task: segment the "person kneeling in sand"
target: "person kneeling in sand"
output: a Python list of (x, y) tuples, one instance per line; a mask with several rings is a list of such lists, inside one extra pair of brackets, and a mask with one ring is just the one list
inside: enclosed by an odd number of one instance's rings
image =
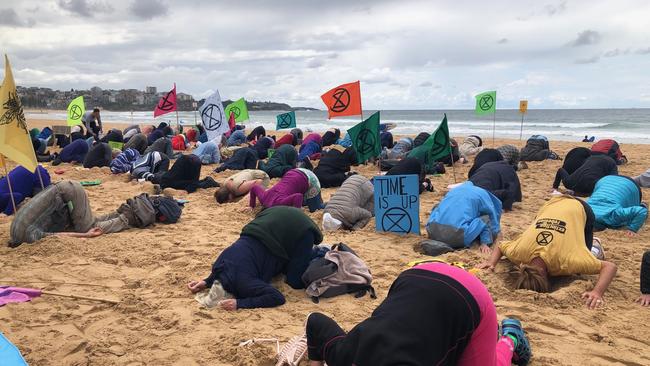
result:
[(308, 169), (300, 168), (287, 171), (280, 181), (268, 190), (260, 185), (254, 185), (250, 190), (249, 210), (255, 209), (258, 198), (264, 208), (279, 206), (290, 206), (299, 208), (305, 205), (309, 207), (310, 213), (323, 208), (324, 206), (321, 196), (320, 182), (314, 173)]
[(530, 345), (519, 321), (511, 318), (503, 320), (501, 324), (501, 336), (496, 337), (494, 331), (498, 329), (496, 309), (488, 290), (479, 279), (462, 269), (443, 263), (426, 263), (402, 272), (392, 284), (385, 300), (375, 309), (370, 317), (357, 325), (347, 334), (334, 320), (320, 313), (313, 313), (308, 316), (306, 324), (306, 334), (310, 366), (322, 366), (326, 361), (329, 366), (356, 365), (477, 365), (485, 366), (526, 365), (531, 357)]
[(641, 201), (642, 193), (639, 187), (635, 181), (628, 177), (611, 175), (601, 178), (596, 184), (593, 193), (587, 201), (594, 213), (595, 217), (595, 230), (602, 230), (609, 228), (616, 229), (623, 228), (627, 229), (627, 235), (631, 237), (636, 235), (647, 219), (648, 213), (648, 209)]
[(286, 274), (286, 283), (295, 289), (303, 289), (304, 285), (301, 278), (314, 255), (314, 246), (322, 242), (322, 233), (313, 221), (298, 208), (280, 206), (267, 209), (258, 214), (256, 218), (243, 228), (239, 238), (221, 253), (212, 266), (211, 274), (203, 280), (192, 281), (186, 286), (193, 294), (211, 287), (210, 293), (218, 294), (210, 297), (210, 304), (218, 304), (225, 310), (252, 308), (277, 307), (285, 303), (284, 295), (270, 284), (273, 277), (282, 274)]
[(542, 206), (532, 224), (514, 241), (500, 243), (494, 250), (489, 260), (478, 267), (493, 270), (503, 254), (519, 267), (519, 276), (514, 287), (541, 292), (549, 292), (550, 288), (549, 277), (574, 275), (575, 274), (600, 274), (594, 289), (581, 294), (588, 308), (593, 309), (604, 304), (603, 295), (616, 273), (616, 264), (603, 260), (604, 256), (599, 240), (593, 238), (594, 216), (588, 204), (576, 198), (564, 194), (552, 198)]
[(490, 253), (490, 247), (500, 232), (500, 220), (502, 209), (501, 201), (488, 190), (475, 186), (470, 180), (449, 191), (438, 205), (431, 212), (426, 228), (429, 240), (422, 241), (422, 246), (427, 254), (438, 255), (456, 249), (469, 248), (475, 240), (480, 240), (480, 251), (484, 253)]
[(260, 185), (265, 188), (269, 187), (270, 181), (268, 174), (261, 170), (251, 169), (245, 169), (229, 177), (223, 184), (220, 189), (215, 192), (214, 196), (218, 203), (223, 204), (221, 203), (233, 202), (249, 193), (252, 187), (256, 185)]
[(159, 220), (163, 221), (164, 217), (160, 216), (147, 197), (142, 200), (140, 195), (120, 206), (117, 210), (101, 216), (95, 216), (92, 212), (87, 195), (84, 189), (78, 182), (66, 180), (52, 185), (29, 201), (18, 211), (10, 227), (10, 247), (16, 247), (24, 242), (32, 243), (50, 235), (54, 235), (87, 238), (95, 237), (107, 233), (113, 233), (136, 227), (144, 227)]
[(374, 210), (374, 189), (372, 184), (366, 177), (359, 175), (353, 175), (346, 179), (338, 190), (331, 197), (324, 210), (323, 221), (323, 229), (332, 231), (341, 228), (353, 230), (363, 229), (372, 217)]

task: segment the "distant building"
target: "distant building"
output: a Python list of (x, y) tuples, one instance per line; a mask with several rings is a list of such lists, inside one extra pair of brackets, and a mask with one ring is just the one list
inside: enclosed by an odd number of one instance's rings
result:
[(146, 86), (145, 89), (145, 93), (148, 94), (154, 94), (154, 96), (157, 92), (157, 87), (151, 86)]

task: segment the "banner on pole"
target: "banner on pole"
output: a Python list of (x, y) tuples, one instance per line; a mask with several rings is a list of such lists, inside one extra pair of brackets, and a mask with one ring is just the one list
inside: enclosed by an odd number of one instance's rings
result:
[(361, 115), (362, 113), (360, 86), (360, 82), (356, 81), (356, 82), (340, 85), (328, 91), (320, 97), (328, 109), (328, 120), (333, 117)]
[(225, 109), (225, 116), (229, 116), (233, 115), (236, 122), (243, 122), (249, 119), (249, 115), (246, 102), (244, 98), (240, 98), (239, 100), (235, 101), (228, 105)]
[(207, 98), (198, 111), (200, 114), (203, 126), (206, 131), (208, 140), (212, 140), (222, 135), (230, 130), (225, 115), (223, 106), (219, 92), (217, 90)]
[(292, 128), (296, 128), (296, 118), (295, 113), (296, 112), (292, 111), (290, 112), (281, 114), (276, 116), (277, 121), (276, 126), (276, 130)]
[(525, 114), (527, 113), (528, 105), (528, 101), (526, 100), (521, 100), (519, 106), (519, 110), (521, 114)]
[(394, 175), (390, 176), (385, 175), (373, 177), (374, 193), (374, 202), (376, 226), (376, 231), (383, 232), (392, 232), (402, 234), (413, 233), (420, 234), (419, 211), (419, 180), (417, 175)]
[(166, 93), (166, 95), (161, 98), (156, 106), (154, 113), (154, 118), (158, 117), (159, 115), (163, 115), (177, 110), (176, 86), (175, 82), (173, 88), (173, 89)]
[(82, 118), (85, 112), (85, 105), (83, 96), (79, 96), (71, 101), (67, 108), (67, 122), (68, 126), (83, 125)]
[(475, 96), (476, 103), (475, 110), (476, 115), (482, 115), (495, 113), (496, 109), (496, 91), (488, 91), (483, 93), (482, 93)]
[(357, 159), (358, 163), (362, 163), (366, 161), (370, 158), (379, 156), (381, 153), (381, 146), (379, 130), (380, 130), (380, 112), (378, 111), (364, 121), (347, 130), (347, 132), (350, 136), (352, 143), (357, 155)]

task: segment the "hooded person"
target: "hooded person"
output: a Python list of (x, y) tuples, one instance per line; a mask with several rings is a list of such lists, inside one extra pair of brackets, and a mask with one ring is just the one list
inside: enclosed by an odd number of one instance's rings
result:
[(264, 208), (279, 206), (290, 206), (300, 208), (303, 206), (308, 206), (311, 213), (324, 207), (321, 196), (321, 191), (320, 182), (313, 172), (307, 169), (298, 168), (287, 171), (277, 183), (269, 189), (266, 189), (260, 185), (256, 185), (251, 188), (249, 194), (250, 198), (249, 203), (250, 208), (254, 210), (258, 199)]
[(295, 146), (299, 143), (297, 143), (297, 139), (293, 134), (289, 133), (288, 133), (277, 139), (275, 143), (275, 147), (277, 148), (283, 145), (288, 145)]
[(366, 226), (373, 216), (374, 208), (374, 191), (373, 184), (365, 177), (361, 175), (353, 175), (346, 179), (341, 186), (331, 197), (324, 210), (323, 221), (323, 228), (328, 231), (332, 231), (341, 228), (348, 230), (359, 230)]
[(156, 151), (164, 154), (169, 157), (173, 156), (174, 152), (173, 153), (172, 143), (170, 139), (166, 137), (163, 137), (158, 139), (151, 145), (145, 150), (144, 154)]
[(627, 229), (631, 235), (638, 232), (645, 222), (648, 215), (648, 211), (647, 207), (642, 205), (642, 193), (639, 187), (634, 180), (625, 176), (610, 175), (602, 178), (595, 185), (594, 190), (587, 202), (593, 211), (595, 218), (595, 222), (594, 226), (595, 230), (603, 230), (607, 228), (616, 229)]
[(262, 126), (256, 126), (246, 138), (246, 141), (250, 142), (259, 140), (262, 137), (266, 136), (266, 132), (264, 127)]
[(259, 159), (266, 159), (268, 156), (268, 151), (269, 149), (273, 149), (275, 145), (275, 142), (271, 137), (265, 136), (261, 138), (260, 138), (254, 146), (253, 144), (253, 149), (255, 149), (257, 153)]
[(317, 167), (314, 169), (314, 173), (318, 178), (323, 188), (338, 187), (348, 178), (351, 166), (357, 164), (356, 151), (352, 148), (347, 148), (342, 152), (336, 149), (332, 149), (321, 155), (321, 157)]
[(148, 181), (152, 181), (166, 172), (169, 168), (170, 160), (165, 154), (155, 151), (146, 154), (142, 156), (133, 163), (131, 169), (131, 177), (134, 179), (144, 179)]
[(104, 234), (113, 233), (136, 227), (144, 227), (156, 221), (160, 218), (148, 197), (144, 198), (150, 210), (139, 210), (131, 204), (142, 196), (137, 196), (123, 204), (116, 210), (100, 216), (94, 216), (87, 195), (84, 189), (78, 182), (66, 180), (52, 185), (29, 201), (16, 215), (10, 226), (10, 247), (16, 247), (23, 243), (33, 243), (47, 236), (53, 235), (84, 238), (91, 238)]
[(442, 246), (448, 251), (458, 249), (469, 248), (475, 241), (479, 241), (482, 252), (488, 252), (500, 231), (500, 221), (502, 209), (501, 201), (486, 189), (475, 186), (470, 180), (453, 189), (445, 195), (438, 205), (434, 206), (426, 225), (426, 230), (430, 241), (423, 242), (423, 249), (430, 255), (427, 246)]
[(503, 210), (512, 210), (513, 202), (522, 202), (522, 195), (520, 182), (517, 174), (513, 166), (504, 161), (499, 161), (495, 162), (489, 162), (482, 165), (479, 169), (475, 171), (470, 180), (475, 186), (480, 187), (488, 191), (498, 198), (502, 202)]
[(430, 136), (430, 134), (426, 132), (422, 132), (418, 134), (413, 141), (413, 148), (415, 148), (422, 145)]
[(413, 146), (413, 139), (409, 137), (405, 137), (397, 141), (391, 149), (386, 150), (382, 151), (382, 158), (396, 160), (402, 159), (412, 150)]
[(459, 148), (460, 155), (466, 158), (476, 155), (483, 150), (482, 144), (482, 140), (479, 136), (475, 135), (469, 135), (462, 143)]
[(347, 333), (332, 319), (320, 313), (312, 313), (308, 316), (305, 328), (310, 366), (323, 366), (325, 362), (330, 366), (349, 365), (427, 365), (494, 366), (526, 365), (531, 357), (530, 344), (519, 321), (509, 317), (501, 322), (501, 334), (495, 337), (494, 330), (499, 329), (495, 305), (485, 285), (475, 276), (461, 268), (445, 263), (435, 263), (420, 264), (401, 273), (392, 284), (384, 301), (372, 312), (371, 316), (355, 326)]
[(595, 155), (590, 157), (577, 169), (571, 175), (562, 168), (558, 169), (553, 185), (553, 189), (558, 189), (561, 182), (568, 189), (574, 191), (577, 196), (589, 196), (593, 192), (596, 182), (607, 175), (614, 175), (618, 174), (616, 162), (607, 155)]
[(640, 187), (646, 188), (650, 187), (650, 169), (645, 172), (639, 175), (632, 178)]
[(520, 150), (514, 145), (507, 144), (501, 146), (496, 149), (501, 155), (504, 161), (505, 161), (510, 165), (516, 170), (520, 168), (525, 169), (528, 167), (524, 164), (520, 164)]
[[(0, 178), (0, 211), (7, 215), (12, 215), (14, 212), (13, 203), (18, 207), (27, 197), (33, 197), (38, 193), (42, 191), (43, 187), (47, 188), (51, 183), (50, 176), (47, 170), (40, 165), (37, 165), (38, 173), (34, 173), (19, 165), (8, 173), (9, 179), (5, 177)], [(11, 183), (11, 189), (9, 189), (9, 180)]]
[(323, 147), (329, 146), (335, 144), (340, 137), (341, 133), (339, 129), (335, 128), (332, 128), (325, 132), (322, 137), (321, 142)]
[(57, 165), (62, 162), (69, 163), (82, 163), (84, 160), (89, 150), (89, 144), (84, 140), (80, 139), (72, 142), (63, 148), (57, 157), (56, 155), (54, 160), (53, 165)]
[(314, 255), (314, 246), (322, 242), (322, 234), (318, 227), (302, 210), (291, 207), (278, 206), (267, 209), (261, 212), (243, 228), (238, 239), (221, 253), (212, 266), (212, 270), (209, 276), (202, 280), (191, 281), (187, 288), (194, 294), (210, 287), (210, 295), (217, 294), (217, 296), (210, 296), (211, 303), (206, 305), (217, 305), (226, 310), (276, 307), (285, 303), (284, 295), (270, 284), (273, 277), (284, 274), (286, 283), (294, 289), (303, 289), (304, 285), (301, 278)]
[(185, 139), (185, 136), (181, 134), (180, 134), (173, 136), (171, 140), (172, 144), (172, 149), (178, 151), (184, 151), (186, 148), (187, 143)]
[(246, 147), (242, 147), (234, 151), (233, 155), (224, 161), (219, 167), (214, 170), (214, 172), (221, 172), (227, 170), (237, 170), (252, 169), (256, 169), (258, 164), (258, 158), (257, 153), (254, 149)]
[(180, 190), (184, 190), (189, 193), (194, 193), (199, 187), (203, 189), (220, 186), (211, 177), (207, 177), (199, 181), (201, 170), (201, 161), (198, 156), (190, 154), (188, 155), (183, 155), (177, 159), (170, 169), (161, 175), (154, 175), (151, 181), (156, 184), (160, 184), (160, 189), (170, 188)]
[(305, 159), (316, 160), (320, 159), (322, 148), (316, 141), (307, 141), (309, 142), (304, 142), (300, 146), (299, 150), (298, 161), (304, 161)]
[(219, 163), (221, 160), (221, 156), (219, 147), (218, 143), (213, 140), (201, 144), (195, 148), (192, 152), (192, 154), (198, 156), (202, 164), (206, 165), (211, 164)]
[(140, 153), (135, 149), (131, 148), (127, 148), (113, 159), (110, 164), (110, 169), (113, 174), (119, 174), (128, 173), (131, 171), (133, 163), (140, 158)]
[(147, 137), (148, 145), (150, 146), (156, 141), (161, 138), (165, 137), (165, 136), (164, 132), (160, 129), (156, 128), (158, 129), (153, 130)]
[(85, 168), (102, 167), (109, 166), (113, 158), (112, 149), (108, 144), (103, 142), (98, 142), (100, 143), (95, 143), (86, 155), (83, 163), (83, 167)]
[(138, 133), (130, 138), (124, 145), (123, 148), (125, 150), (130, 148), (137, 150), (139, 154), (144, 154), (148, 147), (147, 136), (143, 133)]
[(585, 163), (588, 158), (592, 155), (590, 149), (583, 147), (576, 147), (568, 152), (563, 161), (562, 169), (564, 169), (569, 175), (572, 174)]
[(310, 142), (314, 142), (318, 144), (320, 146), (322, 146), (322, 136), (316, 133), (310, 133), (304, 138), (301, 145), (305, 145), (309, 143)]
[(603, 305), (603, 295), (616, 273), (616, 264), (596, 258), (593, 249), (597, 247), (602, 259), (602, 247), (594, 243), (593, 234), (594, 215), (589, 205), (579, 199), (565, 195), (556, 195), (541, 207), (532, 223), (519, 237), (512, 241), (502, 242), (494, 248), (489, 260), (478, 267), (493, 270), (503, 255), (519, 268), (519, 275), (515, 282), (515, 288), (549, 293), (550, 287), (549, 278), (559, 276), (600, 274), (597, 282), (593, 289), (582, 294), (585, 304), (592, 309)]
[(527, 141), (525, 147), (521, 149), (520, 153), (521, 161), (543, 161), (548, 159), (551, 160), (559, 160), (560, 158), (557, 154), (550, 150), (549, 142), (546, 136), (538, 135), (532, 135)]
[(268, 159), (268, 162), (259, 162), (259, 169), (264, 171), (268, 174), (270, 178), (280, 178), (288, 171), (295, 168), (297, 153), (294, 147), (287, 145), (283, 145), (275, 151), (272, 157)]
[(261, 170), (251, 169), (245, 169), (231, 176), (223, 182), (219, 190), (216, 191), (214, 195), (217, 202), (221, 204), (229, 202), (233, 202), (249, 193), (251, 188), (256, 185), (260, 185), (265, 188), (268, 188), (270, 181), (268, 174)]
[(421, 194), (426, 190), (433, 191), (433, 187), (431, 184), (430, 180), (426, 178), (425, 170), (419, 160), (415, 158), (408, 158), (401, 160), (394, 166), (387, 171), (386, 175), (417, 175), (419, 184), (419, 193)]
[(497, 149), (486, 148), (479, 152), (476, 156), (473, 164), (468, 173), (468, 178), (471, 178), (474, 173), (484, 164), (490, 162), (500, 161), (504, 160), (502, 155)]
[(236, 130), (231, 133), (227, 140), (227, 145), (228, 147), (233, 146), (239, 146), (245, 143), (246, 143), (246, 135), (244, 130)]

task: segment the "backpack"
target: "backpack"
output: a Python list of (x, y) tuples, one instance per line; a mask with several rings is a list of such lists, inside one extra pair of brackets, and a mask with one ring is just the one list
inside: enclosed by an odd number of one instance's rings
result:
[(182, 213), (182, 207), (175, 199), (164, 196), (154, 196), (152, 199), (153, 206), (156, 211), (156, 217), (157, 221), (167, 224), (176, 223), (179, 219)]
[(368, 291), (371, 298), (376, 299), (375, 289), (371, 286), (372, 280), (372, 276), (367, 266), (356, 254), (353, 250), (343, 243), (339, 243), (326, 253), (324, 257), (318, 258), (311, 262), (302, 277), (303, 282), (306, 286), (306, 292), (312, 299), (313, 303), (318, 303), (320, 297), (327, 298), (349, 293), (355, 293), (356, 298), (363, 297)]
[(130, 224), (139, 228), (143, 228), (153, 224), (156, 220), (156, 211), (147, 193), (143, 193), (127, 200), (126, 203), (121, 206), (117, 211), (126, 215)]

